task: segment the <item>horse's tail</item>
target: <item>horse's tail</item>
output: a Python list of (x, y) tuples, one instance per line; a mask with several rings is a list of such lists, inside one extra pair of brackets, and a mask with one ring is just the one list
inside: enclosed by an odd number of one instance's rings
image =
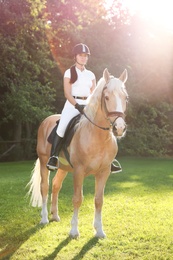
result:
[(39, 158), (38, 158), (35, 163), (34, 168), (32, 171), (32, 175), (31, 179), (28, 184), (29, 188), (28, 195), (31, 195), (30, 202), (33, 207), (41, 207), (42, 203), (42, 198), (40, 188), (41, 179), (40, 170), (40, 162)]

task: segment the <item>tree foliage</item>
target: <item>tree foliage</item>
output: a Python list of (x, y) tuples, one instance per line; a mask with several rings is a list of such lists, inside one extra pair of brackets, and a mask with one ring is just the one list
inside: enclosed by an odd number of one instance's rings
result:
[[(118, 77), (126, 67), (129, 75), (127, 87), (130, 98), (127, 114), (128, 131), (125, 139), (120, 142), (120, 154), (159, 155), (173, 154), (173, 107), (173, 87), (172, 68), (173, 36), (167, 33), (153, 28), (136, 15), (132, 17), (123, 5), (121, 0), (114, 0), (108, 10), (105, 0), (88, 1), (82, 0), (39, 0), (35, 1), (29, 0), (2, 0), (0, 4), (0, 49), (1, 53), (0, 60), (0, 139), (19, 141), (23, 138), (36, 138), (36, 131), (41, 120), (51, 113), (60, 112), (64, 102), (62, 80), (64, 71), (73, 64), (72, 48), (76, 43), (84, 42), (90, 47), (91, 53), (88, 66), (96, 75), (97, 80), (102, 76), (103, 70), (107, 67), (110, 73)], [(10, 127), (10, 131), (5, 130)]]
[(127, 134), (125, 138), (120, 145), (120, 154), (124, 153), (128, 155), (151, 156), (156, 156), (171, 155), (173, 147), (173, 136), (172, 125), (170, 123), (171, 115), (173, 111), (173, 105), (171, 105), (166, 102), (161, 102), (154, 106), (147, 102), (142, 102), (141, 105), (133, 103), (129, 112)]
[(51, 58), (51, 55), (44, 30), (41, 20), (37, 19), (31, 15), (31, 5), (26, 1), (7, 1), (1, 2), (1, 11), (4, 15), (3, 23), (4, 25), (1, 30), (0, 39), (1, 59), (0, 58), (1, 65), (0, 70), (1, 78), (0, 85), (1, 99), (0, 103), (1, 107), (1, 112), (3, 115), (1, 123), (4, 121), (13, 121), (26, 123), (40, 120), (50, 113), (51, 109), (51, 105), (54, 100), (55, 90), (51, 86), (51, 70), (55, 65)]

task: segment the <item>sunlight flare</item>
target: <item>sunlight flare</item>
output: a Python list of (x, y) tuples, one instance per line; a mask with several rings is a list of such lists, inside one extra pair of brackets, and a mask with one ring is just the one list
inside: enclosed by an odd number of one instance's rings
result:
[[(122, 0), (122, 3), (124, 7), (128, 8), (130, 14), (138, 14), (138, 15), (146, 20), (152, 24), (150, 25), (156, 25), (154, 26), (160, 27), (166, 31), (169, 31), (173, 33), (173, 17), (172, 13), (173, 7), (173, 1), (171, 0)], [(109, 7), (113, 4), (114, 0), (109, 0), (105, 2), (108, 8)]]
[(173, 6), (173, 1), (171, 0), (159, 0), (161, 1), (155, 0), (125, 0), (125, 4), (126, 4), (128, 8), (135, 12), (139, 12), (140, 15), (148, 20), (152, 23), (158, 26), (164, 27), (165, 30), (171, 30), (173, 33), (173, 18), (172, 14)]

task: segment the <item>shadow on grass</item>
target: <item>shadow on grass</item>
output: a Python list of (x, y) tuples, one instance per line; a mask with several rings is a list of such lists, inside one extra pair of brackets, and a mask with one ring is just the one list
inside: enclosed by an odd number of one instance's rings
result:
[(134, 195), (138, 196), (135, 190), (140, 189), (146, 190), (151, 192), (155, 192), (162, 193), (172, 191), (173, 185), (173, 159), (145, 158), (122, 158), (121, 163), (123, 168), (123, 172), (111, 175), (106, 185), (110, 188), (105, 190), (107, 194), (114, 193), (118, 193), (123, 192), (124, 194), (130, 191), (132, 194), (134, 189)]
[(55, 259), (55, 258), (57, 255), (61, 250), (62, 249), (70, 243), (71, 239), (69, 236), (61, 242), (54, 251), (53, 253), (48, 256), (44, 258), (44, 260), (48, 260)]
[(73, 258), (71, 259), (74, 260), (79, 260), (83, 258), (87, 252), (95, 246), (99, 240), (99, 238), (95, 237), (92, 238), (83, 246), (78, 254)]
[[(82, 247), (80, 251), (76, 256), (71, 259), (73, 260), (79, 260), (83, 258), (88, 251), (94, 247), (97, 243), (99, 239), (95, 237), (92, 238)], [(72, 238), (68, 236), (67, 238), (60, 243), (54, 251), (53, 253), (43, 259), (46, 260), (51, 260), (55, 259), (58, 254), (63, 248), (64, 247), (68, 245), (72, 239)]]
[(44, 226), (39, 224), (34, 227), (30, 229), (23, 233), (22, 232), (22, 237), (24, 237), (24, 239), (21, 238), (21, 234), (20, 234), (17, 236), (16, 237), (14, 233), (14, 237), (11, 237), (10, 240), (5, 238), (4, 236), (3, 240), (5, 241), (5, 243), (7, 246), (4, 245), (4, 249), (0, 252), (0, 260), (7, 260), (11, 258), (14, 253), (18, 250), (23, 243), (29, 239), (31, 235), (35, 234), (36, 232), (44, 227)]

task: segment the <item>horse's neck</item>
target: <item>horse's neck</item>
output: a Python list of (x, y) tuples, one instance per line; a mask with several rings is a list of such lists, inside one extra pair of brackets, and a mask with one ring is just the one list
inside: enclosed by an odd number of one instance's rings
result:
[(92, 134), (92, 137), (94, 139), (99, 139), (103, 141), (105, 140), (112, 139), (112, 134), (110, 129), (109, 131), (110, 124), (106, 117), (101, 110), (102, 109), (99, 109), (94, 116), (91, 121), (87, 119), (86, 119), (85, 123), (85, 127), (81, 130), (84, 131), (87, 133), (90, 133), (90, 138)]
[(111, 135), (110, 130), (104, 130), (101, 128), (108, 128), (110, 127), (110, 123), (101, 107), (101, 103), (97, 108), (97, 109), (93, 114), (92, 108), (91, 110), (89, 106), (87, 110), (86, 111), (87, 118), (86, 116), (83, 127), (83, 130), (86, 130), (86, 132), (92, 132), (95, 136), (99, 135), (99, 136), (101, 135), (103, 139), (105, 137), (106, 139)]
[(105, 114), (102, 110), (100, 106), (96, 113), (94, 119), (94, 123), (100, 126), (105, 128), (109, 128), (110, 127), (110, 123), (108, 119), (107, 119)]

